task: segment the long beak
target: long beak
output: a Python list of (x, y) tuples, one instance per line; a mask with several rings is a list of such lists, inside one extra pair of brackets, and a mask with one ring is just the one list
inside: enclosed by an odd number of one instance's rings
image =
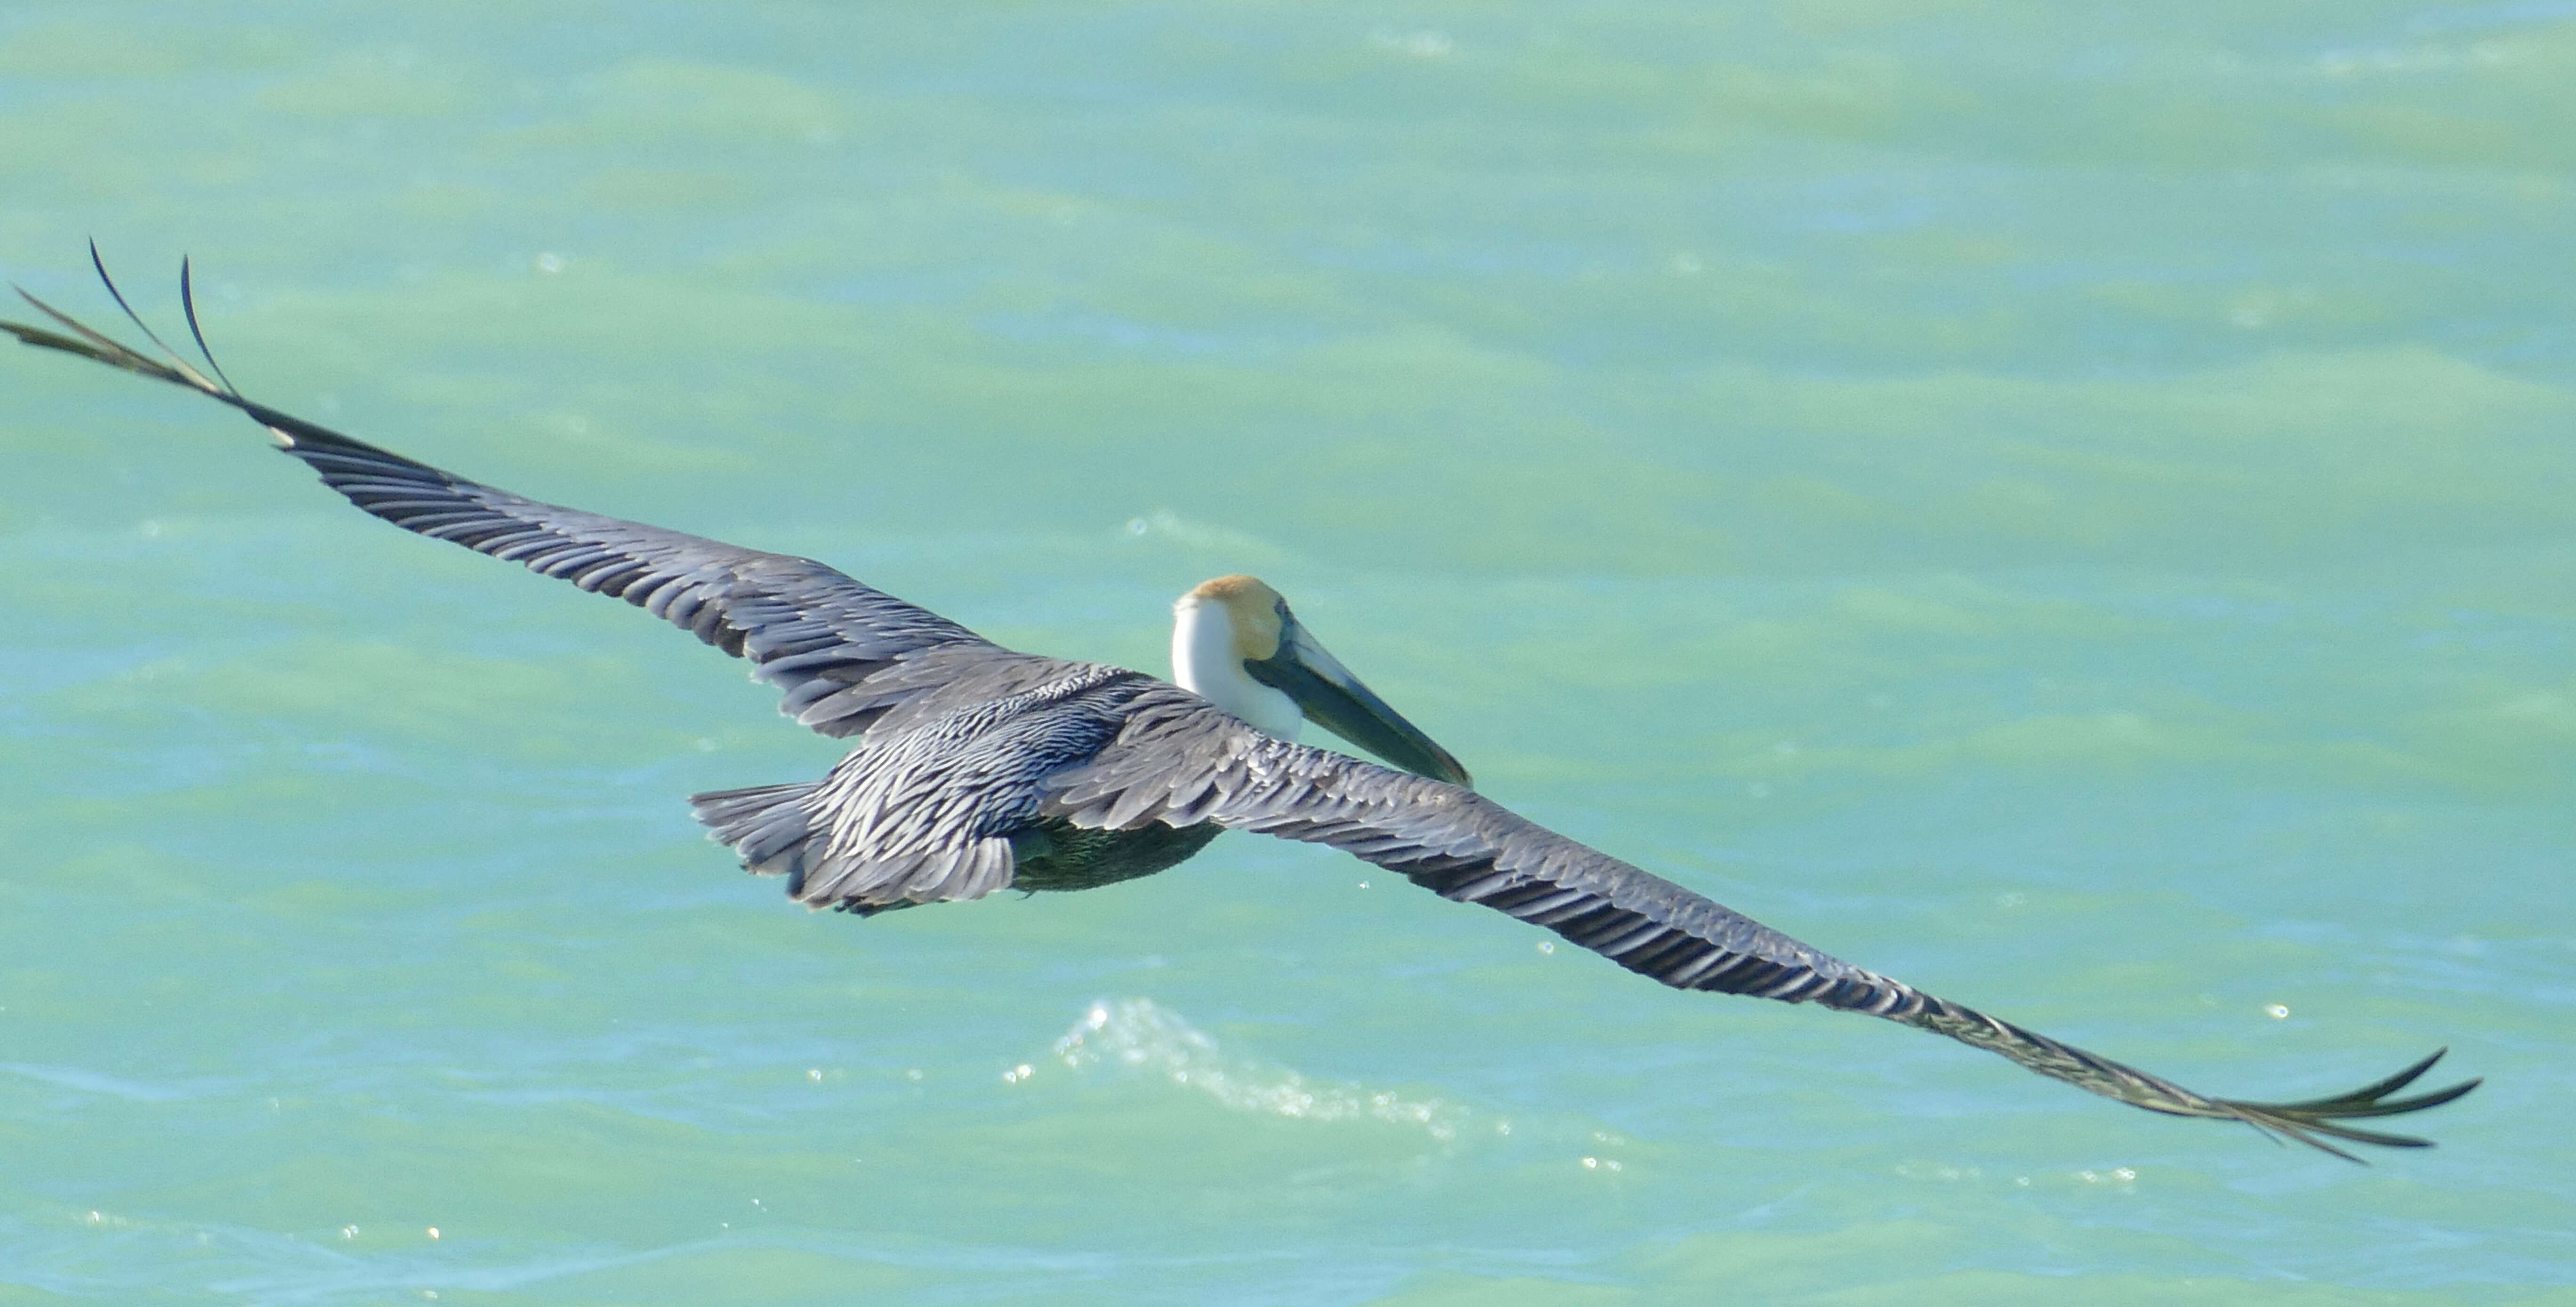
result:
[(1284, 626), (1279, 652), (1268, 660), (1244, 663), (1248, 675), (1289, 695), (1308, 719), (1395, 766), (1424, 776), (1472, 788), (1472, 777), (1456, 759), (1381, 699), (1291, 619)]

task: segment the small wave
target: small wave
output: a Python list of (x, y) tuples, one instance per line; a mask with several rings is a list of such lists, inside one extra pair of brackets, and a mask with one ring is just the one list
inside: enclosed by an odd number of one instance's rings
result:
[(0, 1062), (0, 1071), (61, 1087), (139, 1102), (174, 1102), (196, 1097), (210, 1087), (212, 1082), (188, 1087), (176, 1087), (126, 1079), (76, 1067)]
[(1054, 1055), (1066, 1068), (1079, 1072), (1105, 1065), (1162, 1076), (1172, 1083), (1208, 1095), (1230, 1109), (1314, 1121), (1375, 1120), (1419, 1129), (1443, 1143), (1455, 1139), (1469, 1116), (1465, 1109), (1437, 1098), (1419, 1099), (1344, 1083), (1312, 1079), (1292, 1070), (1225, 1053), (1215, 1040), (1172, 1011), (1144, 998), (1097, 1000), (1053, 1046)]

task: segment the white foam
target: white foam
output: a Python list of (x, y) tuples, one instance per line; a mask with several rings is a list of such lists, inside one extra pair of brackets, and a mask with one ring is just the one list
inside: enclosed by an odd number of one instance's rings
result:
[(1373, 1120), (1419, 1128), (1436, 1140), (1453, 1140), (1469, 1114), (1464, 1109), (1436, 1098), (1419, 1099), (1345, 1083), (1315, 1080), (1286, 1068), (1224, 1053), (1216, 1041), (1175, 1013), (1145, 998), (1096, 1001), (1052, 1048), (1059, 1062), (1076, 1072), (1111, 1066), (1160, 1076), (1175, 1084), (1207, 1095), (1231, 1109), (1312, 1121)]

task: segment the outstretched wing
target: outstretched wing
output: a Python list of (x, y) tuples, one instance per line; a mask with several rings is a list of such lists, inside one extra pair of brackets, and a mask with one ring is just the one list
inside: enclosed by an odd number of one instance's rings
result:
[(5, 321), (0, 326), (26, 344), (55, 349), (186, 388), (237, 408), (268, 429), (281, 446), (359, 508), (413, 532), (461, 545), (629, 602), (693, 632), (709, 644), (758, 664), (754, 676), (784, 690), (782, 711), (826, 736), (847, 736), (863, 729), (890, 705), (883, 687), (859, 688), (857, 683), (907, 657), (941, 646), (977, 645), (1003, 652), (952, 621), (873, 589), (817, 561), (747, 549), (696, 536), (549, 504), (477, 483), (294, 417), (244, 397), (217, 370), (213, 379), (171, 354), (163, 361), (127, 347), (20, 291), (21, 295), (71, 334)]
[(1085, 827), (1131, 830), (1156, 821), (1178, 827), (1204, 822), (1336, 847), (1457, 901), (1483, 904), (1535, 924), (1666, 985), (1819, 1005), (1876, 1016), (1957, 1039), (2079, 1088), (2162, 1114), (2237, 1120), (2356, 1161), (2324, 1138), (2400, 1147), (2427, 1147), (2424, 1140), (2354, 1128), (2346, 1120), (2414, 1112), (2446, 1103), (2474, 1089), (2476, 1080), (2412, 1098), (2389, 1098), (2432, 1066), (2439, 1053), (2383, 1081), (2346, 1095), (2280, 1105), (2212, 1098), (1841, 961), (1691, 891), (1545, 829), (1464, 788), (1262, 735), (1183, 691), (1168, 689), (1138, 698), (1120, 737), (1088, 766), (1060, 777), (1046, 812)]

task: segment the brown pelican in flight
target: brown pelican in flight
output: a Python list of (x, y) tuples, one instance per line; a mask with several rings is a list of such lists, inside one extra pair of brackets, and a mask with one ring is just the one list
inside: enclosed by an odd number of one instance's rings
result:
[[(1247, 575), (1195, 586), (1176, 604), (1172, 683), (1122, 668), (1021, 654), (818, 563), (557, 506), (471, 481), (272, 409), (236, 391), (204, 346), (182, 264), (182, 302), (206, 372), (178, 357), (107, 287), (163, 357), (135, 351), (28, 296), (61, 330), (0, 322), (19, 339), (188, 388), (244, 412), (354, 505), (388, 522), (625, 600), (754, 665), (753, 676), (782, 690), (786, 716), (854, 747), (823, 779), (695, 795), (695, 815), (755, 873), (781, 876), (796, 902), (862, 914), (1021, 890), (1079, 890), (1152, 873), (1182, 862), (1229, 828), (1334, 846), (1453, 900), (1505, 911), (1671, 987), (1748, 995), (1862, 1013), (1950, 1037), (2082, 1089), (2161, 1114), (2237, 1121), (2357, 1161), (2331, 1141), (2418, 1148), (2427, 1142), (2350, 1124), (2445, 1105), (2480, 1082), (2398, 1098), (2442, 1053), (2353, 1092), (2286, 1104), (2213, 1098), (1846, 963), (1695, 893), (1532, 823), (1474, 791), (1464, 768), (1330, 656), (1271, 587)], [(1295, 742), (1309, 720), (1393, 765), (1388, 767)]]

